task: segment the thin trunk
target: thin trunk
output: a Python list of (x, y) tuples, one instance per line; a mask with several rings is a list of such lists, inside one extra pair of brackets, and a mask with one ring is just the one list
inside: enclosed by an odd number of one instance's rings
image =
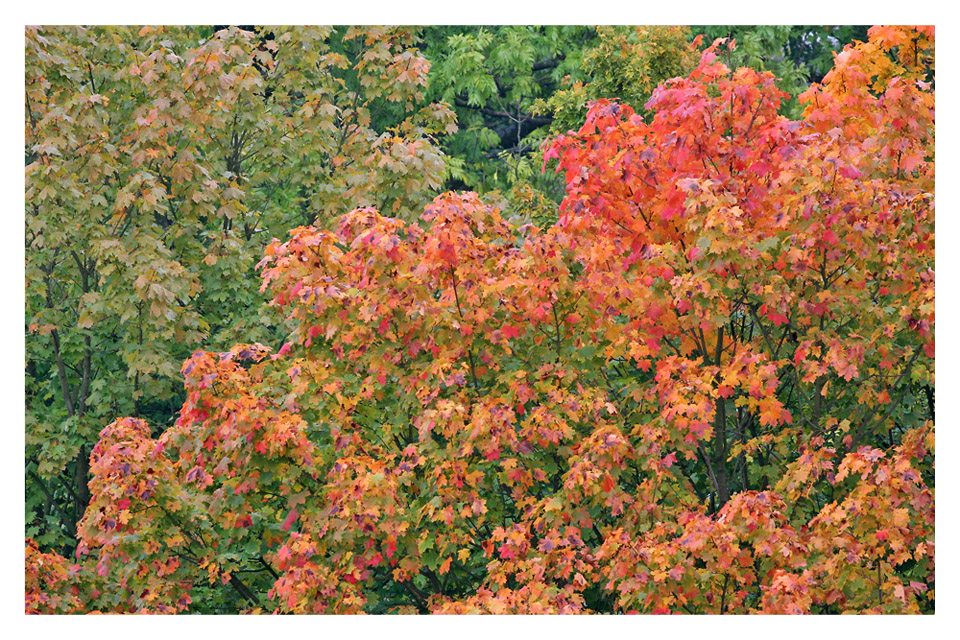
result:
[(81, 519), (86, 508), (90, 500), (90, 495), (88, 483), (89, 467), (89, 449), (86, 445), (82, 445), (75, 461), (74, 472), (74, 483), (76, 490), (76, 494), (74, 516), (77, 522)]
[[(726, 460), (727, 456), (726, 411), (726, 399), (721, 397), (718, 402), (715, 414), (714, 431), (714, 458), (716, 463), (714, 471), (718, 498), (718, 509), (726, 503), (730, 494)], [(715, 356), (715, 364), (718, 368), (721, 364), (722, 348), (724, 337), (724, 327), (718, 329)]]
[(925, 385), (924, 390), (927, 402), (929, 417), (930, 421), (935, 421), (935, 397), (934, 390), (930, 385)]
[(59, 335), (57, 330), (53, 330), (51, 333), (54, 348), (54, 352), (62, 395), (66, 406), (68, 416), (71, 417), (75, 415), (74, 406), (71, 397), (66, 369), (62, 356)]
[(234, 589), (244, 598), (253, 604), (258, 605), (261, 603), (260, 602), (247, 585), (234, 574), (231, 574), (229, 582)]

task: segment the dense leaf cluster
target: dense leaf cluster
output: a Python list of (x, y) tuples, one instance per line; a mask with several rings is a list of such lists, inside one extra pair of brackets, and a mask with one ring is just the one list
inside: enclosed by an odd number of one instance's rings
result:
[[(511, 194), (432, 193), (449, 177), (439, 147), (466, 142), (445, 103), (422, 108), (429, 64), (406, 29), (224, 31), (179, 50), (174, 32), (28, 33), (28, 309), (29, 314), (28, 429), (28, 509), (43, 510), (26, 543), (26, 611), (37, 613), (123, 612), (454, 613), (932, 613), (935, 581), (934, 384), (934, 29), (880, 26), (838, 54), (820, 81), (795, 96), (769, 71), (730, 66), (738, 52), (730, 40), (689, 46), (685, 29), (602, 30), (584, 62), (594, 81), (544, 93), (538, 77), (514, 73), (535, 59), (562, 65), (555, 46), (578, 30), (504, 27), (501, 40), (482, 30), (444, 34), (451, 54), (434, 88), (461, 111), (506, 98), (572, 118), (578, 100), (593, 100), (576, 129), (550, 139), (541, 153), (564, 186), (559, 207), (529, 184), (513, 183)], [(183, 401), (172, 425), (147, 423), (139, 400), (172, 398), (170, 362), (199, 338), (211, 341), (179, 367)], [(271, 304), (254, 312), (257, 293), (244, 274), (263, 234), (281, 236), (278, 227), (294, 227), (260, 253), (258, 285)], [(132, 58), (109, 73), (82, 65), (81, 47)], [(506, 87), (483, 79), (486, 64), (515, 79)], [(137, 344), (122, 367), (105, 346)], [(203, 325), (213, 318), (231, 318), (233, 332)], [(204, 270), (230, 259), (234, 270), (213, 276)], [(218, 282), (237, 291), (216, 305)], [(474, 77), (478, 87), (460, 89), (455, 77)]]

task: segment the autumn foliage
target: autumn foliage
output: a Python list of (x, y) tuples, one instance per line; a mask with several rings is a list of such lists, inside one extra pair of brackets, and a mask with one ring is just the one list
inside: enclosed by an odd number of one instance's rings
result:
[(182, 367), (187, 397), (175, 425), (154, 438), (146, 422), (124, 417), (106, 426), (90, 456), (90, 502), (79, 525), (77, 558), (69, 561), (26, 542), (28, 613), (229, 611), (299, 613), (923, 613), (934, 609), (934, 29), (875, 26), (868, 41), (838, 53), (834, 69), (802, 96), (804, 116), (793, 122), (777, 114), (783, 96), (771, 74), (724, 66), (720, 41), (705, 49), (692, 74), (665, 82), (653, 92), (646, 117), (611, 99), (594, 102), (582, 127), (552, 141), (545, 155), (567, 183), (556, 226), (520, 225), (473, 193), (440, 195), (413, 224), (361, 207), (341, 217), (328, 229), (302, 225), (269, 246), (261, 263), (262, 290), (287, 319), (291, 334), (283, 345), (243, 344), (223, 352), (196, 352)]

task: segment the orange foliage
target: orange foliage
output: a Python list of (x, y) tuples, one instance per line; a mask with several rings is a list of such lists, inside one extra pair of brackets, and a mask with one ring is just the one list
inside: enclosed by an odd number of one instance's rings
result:
[[(807, 91), (805, 119), (792, 123), (776, 113), (782, 96), (770, 74), (725, 68), (714, 43), (688, 78), (670, 80), (653, 92), (650, 123), (613, 101), (595, 102), (583, 127), (553, 142), (545, 155), (557, 160), (568, 186), (558, 225), (547, 229), (519, 227), (473, 193), (440, 195), (413, 225), (366, 208), (350, 212), (331, 231), (302, 226), (268, 247), (262, 264), (263, 288), (289, 317), (291, 339), (274, 355), (263, 345), (241, 345), (221, 354), (198, 352), (183, 367), (188, 396), (176, 425), (155, 440), (140, 421), (120, 420), (104, 430), (91, 458), (93, 500), (80, 527), (85, 548), (98, 554), (98, 575), (127, 589), (123, 607), (161, 611), (186, 609), (199, 578), (233, 587), (248, 605), (288, 612), (584, 613), (594, 611), (673, 613), (919, 612), (930, 608), (934, 571), (933, 415), (927, 416), (919, 390), (934, 385), (934, 261), (932, 29), (874, 28), (869, 42), (846, 49), (822, 84)], [(55, 596), (66, 575), (61, 567), (52, 583), (28, 588), (28, 601), (70, 608)]]

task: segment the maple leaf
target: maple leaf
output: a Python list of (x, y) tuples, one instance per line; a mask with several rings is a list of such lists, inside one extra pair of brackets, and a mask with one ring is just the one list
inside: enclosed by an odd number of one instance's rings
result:
[(501, 329), (505, 338), (509, 339), (521, 337), (522, 331), (520, 327), (509, 325), (504, 325)]
[(615, 484), (613, 479), (609, 475), (605, 475), (603, 480), (601, 484), (601, 488), (602, 488), (604, 492), (609, 493), (613, 490)]
[(291, 509), (281, 525), (281, 528), (286, 531), (289, 531), (295, 521), (298, 519), (299, 515), (298, 511), (295, 509)]

